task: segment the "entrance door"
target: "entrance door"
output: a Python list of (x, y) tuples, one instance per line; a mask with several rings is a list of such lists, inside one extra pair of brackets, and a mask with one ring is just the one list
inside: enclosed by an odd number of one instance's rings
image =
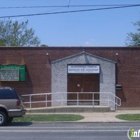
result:
[[(77, 100), (78, 96), (79, 98), (79, 104), (92, 104), (93, 102), (91, 100), (93, 99), (93, 95), (85, 92), (99, 92), (99, 74), (93, 75), (89, 74), (91, 75), (85, 74), (86, 75), (82, 74), (79, 74), (75, 75), (68, 75), (68, 92), (72, 92), (70, 95), (69, 93), (67, 97), (68, 99), (68, 105), (69, 105), (77, 104), (77, 102), (73, 100)], [(94, 94), (94, 100), (99, 100), (99, 94)], [(98, 101), (94, 101), (94, 105), (95, 104), (99, 104), (99, 102)], [(73, 94), (73, 92), (81, 92), (77, 95), (78, 94)], [(72, 101), (69, 101), (70, 100)]]

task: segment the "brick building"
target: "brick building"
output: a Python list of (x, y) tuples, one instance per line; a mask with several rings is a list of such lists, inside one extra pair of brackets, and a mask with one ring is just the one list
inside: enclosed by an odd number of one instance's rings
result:
[[(25, 94), (59, 92), (111, 92), (116, 95), (120, 98), (122, 103), (121, 107), (129, 107), (136, 108), (140, 107), (140, 57), (140, 48), (136, 47), (79, 47), (0, 47), (0, 86), (7, 86), (14, 87), (21, 95)], [(15, 69), (15, 67), (21, 69), (21, 73), (17, 74), (17, 71), (13, 70), (14, 75), (17, 75), (13, 79), (5, 76), (9, 70)], [(52, 102), (57, 98), (61, 98), (54, 94), (51, 98), (51, 105), (55, 104), (57, 102)], [(120, 85), (120, 89), (116, 89), (116, 85)], [(64, 94), (63, 98), (71, 98)]]

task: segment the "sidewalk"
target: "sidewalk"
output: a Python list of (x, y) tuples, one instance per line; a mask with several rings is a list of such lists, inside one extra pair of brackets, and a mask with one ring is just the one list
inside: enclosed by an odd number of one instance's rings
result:
[(76, 122), (131, 122), (129, 121), (121, 120), (116, 118), (115, 116), (121, 114), (140, 114), (140, 110), (118, 110), (114, 112), (91, 112), (93, 113), (86, 112), (88, 113), (84, 112), (78, 113), (75, 112), (71, 113), (73, 112), (69, 113), (64, 113), (66, 112), (62, 113), (27, 113), (30, 114), (73, 114), (80, 115), (84, 116), (84, 119)]
[(119, 110), (115, 112), (104, 112), (96, 113), (98, 112), (88, 113), (78, 113), (86, 118), (83, 118), (85, 119), (78, 121), (81, 122), (131, 122), (129, 121), (121, 120), (115, 117), (116, 115), (123, 114), (140, 114), (140, 110)]

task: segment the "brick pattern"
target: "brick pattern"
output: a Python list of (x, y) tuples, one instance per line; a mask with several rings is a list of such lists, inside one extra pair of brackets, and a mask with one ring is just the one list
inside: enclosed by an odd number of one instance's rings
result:
[[(26, 64), (26, 70), (27, 74), (26, 81), (24, 82), (0, 82), (0, 86), (7, 86), (14, 87), (21, 95), (23, 94), (40, 93), (47, 92), (51, 92), (51, 67), (50, 62), (69, 56), (79, 53), (83, 51), (83, 49), (87, 52), (116, 62), (116, 83), (122, 84), (122, 90), (117, 90), (116, 93), (122, 100), (122, 107), (140, 107), (140, 83), (140, 48), (118, 47), (105, 47), (107, 48), (99, 47), (0, 47), (0, 64)], [(45, 54), (48, 53), (49, 55)], [(115, 54), (118, 53), (118, 55)]]
[[(84, 53), (80, 53), (73, 56), (64, 58), (58, 61), (54, 61), (52, 64), (52, 92), (64, 92), (64, 94), (60, 96), (60, 94), (53, 94), (52, 97), (52, 105), (58, 106), (62, 104), (59, 102), (58, 104), (55, 100), (57, 99), (62, 100), (67, 100), (67, 65), (70, 64), (100, 64), (100, 90), (98, 91), (103, 92), (110, 92), (113, 94), (115, 94), (115, 62), (109, 61), (103, 58), (101, 58), (97, 56), (86, 53), (82, 52)], [(101, 93), (100, 98), (102, 100), (104, 98)], [(115, 107), (114, 105), (112, 106), (113, 105), (109, 106), (114, 109)], [(100, 105), (103, 105), (103, 103), (101, 100)], [(63, 103), (66, 105), (67, 103), (68, 102)], [(115, 103), (114, 99), (113, 100)]]

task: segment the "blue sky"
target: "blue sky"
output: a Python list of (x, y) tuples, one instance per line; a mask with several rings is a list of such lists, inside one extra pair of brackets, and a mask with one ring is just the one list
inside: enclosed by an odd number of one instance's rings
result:
[[(29, 20), (29, 24), (28, 27), (34, 29), (36, 35), (41, 39), (41, 44), (45, 44), (51, 46), (125, 46), (125, 42), (127, 35), (127, 33), (132, 32), (136, 32), (136, 27), (131, 23), (140, 20), (140, 7), (133, 7), (131, 8), (127, 8), (107, 10), (95, 11), (88, 12), (70, 13), (66, 14), (48, 15), (25, 17), (9, 18), (12, 20), (17, 20), (20, 22), (24, 21)], [(69, 1), (71, 5), (103, 5), (126, 4), (140, 4), (140, 0), (23, 0), (0, 0), (0, 7), (11, 7), (34, 6), (49, 6), (68, 5)], [(0, 17), (4, 16), (8, 16), (24, 14), (28, 14), (45, 13), (52, 12), (73, 10), (86, 9), (103, 8), (101, 7), (93, 7), (71, 8), (72, 7), (58, 8), (28, 8), (24, 9), (18, 8), (10, 9), (4, 9), (0, 8)], [(1, 18), (1, 20), (8, 20), (8, 18)]]

